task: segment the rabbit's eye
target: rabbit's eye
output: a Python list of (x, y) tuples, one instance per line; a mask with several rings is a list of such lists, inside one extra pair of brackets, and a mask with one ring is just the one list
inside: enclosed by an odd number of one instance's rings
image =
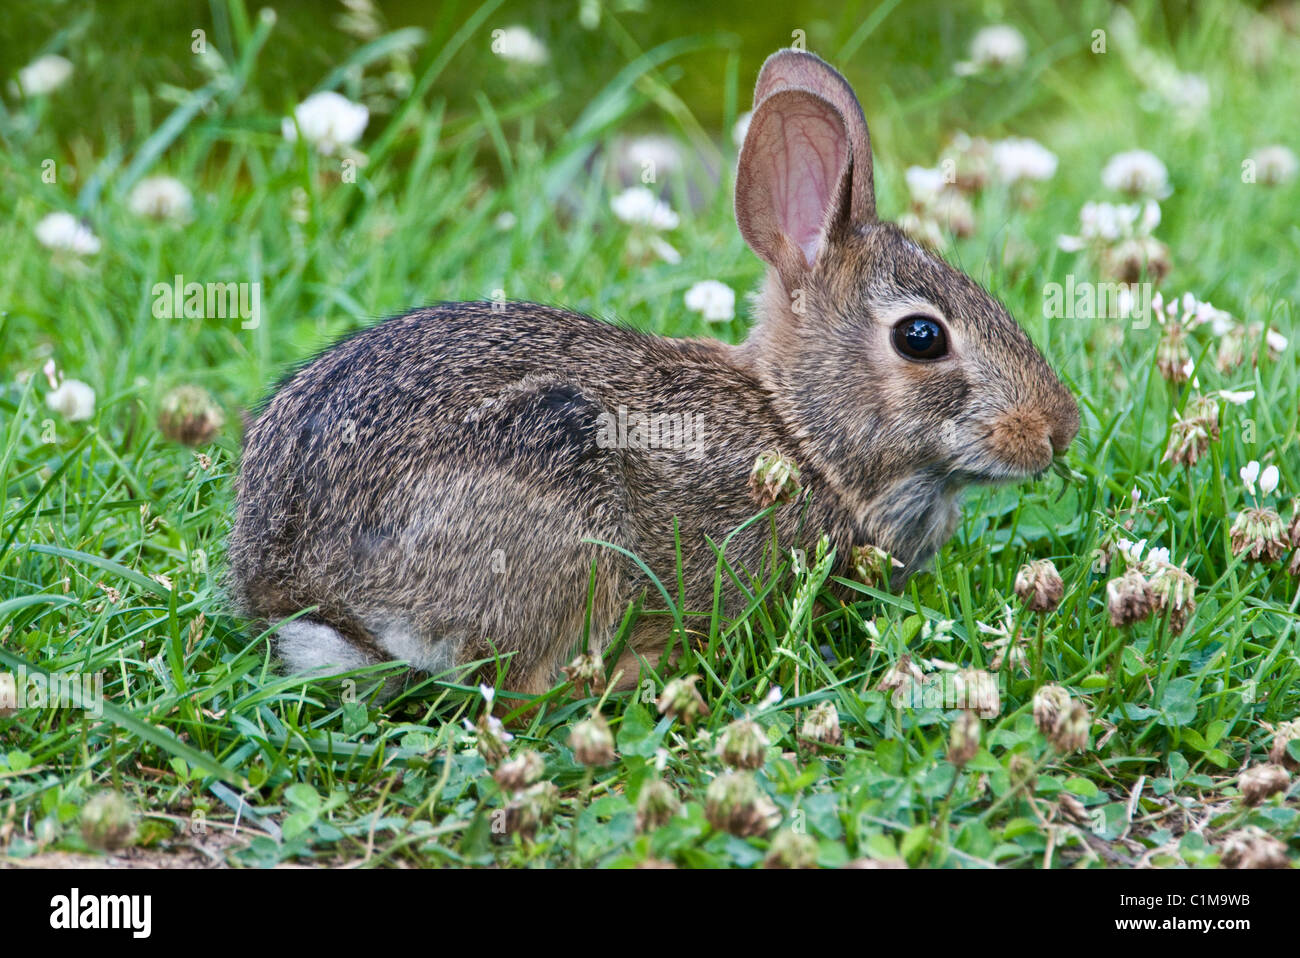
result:
[(914, 359), (931, 360), (940, 358), (948, 352), (946, 334), (942, 326), (935, 320), (927, 316), (917, 315), (907, 317), (896, 324), (893, 330), (893, 341), (896, 348), (903, 356)]

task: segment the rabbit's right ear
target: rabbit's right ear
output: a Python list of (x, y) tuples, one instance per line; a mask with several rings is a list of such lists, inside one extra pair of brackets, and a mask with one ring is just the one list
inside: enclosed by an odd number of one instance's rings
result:
[(756, 106), (741, 152), (736, 177), (735, 210), (739, 230), (752, 250), (779, 273), (788, 285), (813, 265), (832, 232), (851, 221), (851, 187), (853, 160), (846, 123), (838, 110), (824, 98), (807, 89), (791, 88), (776, 90)]

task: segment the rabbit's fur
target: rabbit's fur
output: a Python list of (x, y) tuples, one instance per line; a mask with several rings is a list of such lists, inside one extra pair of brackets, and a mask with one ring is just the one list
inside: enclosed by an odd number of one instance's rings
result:
[[(749, 484), (757, 456), (774, 449), (798, 463), (804, 493), (773, 513), (781, 544), (808, 547), (827, 534), (845, 575), (853, 545), (880, 545), (911, 571), (929, 560), (953, 531), (963, 484), (1020, 479), (1044, 470), (1078, 431), (1077, 405), (1013, 318), (973, 281), (876, 218), (868, 133), (858, 102), (841, 76), (811, 54), (782, 50), (764, 65), (737, 174), (736, 219), (749, 245), (771, 267), (757, 304), (757, 326), (743, 345), (661, 338), (535, 304), (446, 303), (391, 319), (340, 342), (287, 380), (247, 431), (229, 559), (232, 590), (247, 614), (270, 623), (315, 609), (279, 630), (279, 652), (291, 670), (336, 670), (397, 658), (431, 674), (499, 654), (509, 661), (506, 686), (529, 693), (549, 688), (583, 636), (594, 564), (588, 641), (597, 652), (609, 642), (633, 599), (645, 595), (647, 609), (664, 605), (642, 570), (609, 542), (640, 557), (676, 599), (680, 555), (685, 610), (713, 609), (717, 543), (760, 510)], [(674, 449), (609, 439), (619, 415), (675, 415), (699, 433)], [(920, 313), (943, 322), (952, 352), (935, 362), (907, 359), (891, 344), (894, 322)], [(725, 557), (737, 569), (759, 570), (772, 532), (762, 520), (731, 538)], [(667, 616), (644, 616), (632, 632), (631, 649), (653, 661), (671, 635)], [(721, 593), (724, 613), (743, 609), (744, 592), (728, 579)], [(635, 679), (636, 658), (623, 663)]]

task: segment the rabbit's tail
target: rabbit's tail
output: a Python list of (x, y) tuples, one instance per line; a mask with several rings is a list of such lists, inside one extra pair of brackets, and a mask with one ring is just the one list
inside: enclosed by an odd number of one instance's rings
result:
[(314, 621), (299, 619), (282, 625), (278, 630), (276, 648), (288, 672), (324, 677), (375, 664), (375, 660), (333, 627)]

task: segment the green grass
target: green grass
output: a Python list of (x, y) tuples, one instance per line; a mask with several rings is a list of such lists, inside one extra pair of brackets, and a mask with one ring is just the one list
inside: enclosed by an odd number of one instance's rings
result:
[[(747, 317), (711, 327), (681, 305), (687, 287), (709, 277), (748, 291), (761, 275), (731, 220), (729, 131), (762, 56), (789, 31), (749, 39), (687, 18), (664, 39), (664, 16), (608, 11), (594, 35), (552, 10), (546, 35), (553, 52), (596, 44), (619, 61), (578, 81), (507, 70), (486, 52), (492, 28), (527, 21), (526, 11), (466, 8), (430, 29), (408, 60), (415, 96), (375, 99), (357, 183), (341, 182), (338, 163), (282, 141), (278, 118), (331, 70), (273, 83), (279, 38), (312, 29), (302, 14), (266, 24), (234, 1), (212, 7), (227, 74), (171, 67), (148, 89), (113, 68), (114, 24), (104, 16), (49, 39), (80, 66), (70, 86), (37, 100), (4, 99), (0, 159), (0, 331), (0, 670), (103, 673), (105, 714), (33, 706), (0, 721), (0, 860), (86, 851), (81, 810), (95, 793), (118, 791), (136, 816), (130, 857), (183, 854), (197, 843), (228, 864), (631, 865), (653, 858), (687, 866), (754, 866), (784, 831), (809, 835), (817, 863), (902, 859), (911, 866), (1216, 866), (1227, 833), (1252, 824), (1300, 852), (1295, 798), (1281, 795), (1249, 808), (1238, 797), (1238, 771), (1267, 760), (1271, 726), (1300, 714), (1296, 625), (1300, 594), (1283, 561), (1265, 565), (1232, 556), (1227, 530), (1249, 499), (1236, 474), (1251, 459), (1280, 467), (1279, 511), (1300, 488), (1295, 415), (1300, 379), (1294, 348), (1220, 376), (1208, 329), (1191, 334), (1201, 389), (1255, 389), (1253, 402), (1223, 408), (1221, 437), (1195, 467), (1161, 463), (1173, 417), (1189, 397), (1156, 370), (1157, 327), (1043, 318), (1045, 283), (1099, 279), (1086, 259), (1057, 251), (1056, 235), (1077, 232), (1081, 204), (1106, 197), (1098, 174), (1110, 154), (1141, 146), (1164, 158), (1174, 188), (1157, 234), (1172, 250), (1166, 297), (1189, 290), (1246, 321), (1268, 322), (1295, 342), (1299, 187), (1243, 184), (1240, 164), (1256, 147), (1293, 137), (1300, 40), (1279, 26), (1269, 31), (1277, 50), (1263, 66), (1236, 61), (1244, 9), (1208, 3), (1196, 19), (1167, 23), (1154, 3), (1134, 5), (1146, 44), (1210, 82), (1213, 108), (1194, 126), (1138, 106), (1143, 87), (1119, 55), (1088, 53), (1091, 31), (1109, 23), (1107, 4), (1018, 3), (1007, 15), (1030, 39), (1030, 61), (1005, 77), (954, 80), (950, 67), (981, 20), (907, 5), (886, 11), (874, 39), (860, 30), (872, 7), (808, 22), (809, 45), (846, 68), (861, 93), (873, 134), (880, 208), (891, 218), (906, 210), (905, 166), (934, 163), (949, 132), (1035, 136), (1060, 156), (1060, 169), (1026, 208), (995, 187), (976, 199), (977, 231), (948, 254), (1007, 303), (1079, 396), (1084, 427), (1067, 460), (1080, 477), (970, 493), (961, 527), (934, 565), (899, 594), (860, 589), (861, 602), (817, 602), (826, 568), (759, 572), (753, 605), (737, 622), (689, 609), (690, 646), (674, 674), (696, 674), (711, 713), (692, 728), (660, 715), (653, 701), (664, 681), (599, 699), (559, 688), (514, 724), (512, 750), (536, 749), (560, 795), (555, 815), (530, 838), (498, 833), (508, 801), (463, 725), (485, 712), (478, 690), (429, 679), (384, 709), (325, 684), (279, 676), (266, 637), (229, 613), (220, 582), (238, 458), (239, 422), (284, 370), (350, 330), (424, 302), (505, 296), (556, 303), (665, 334), (744, 337)], [(611, 177), (597, 149), (627, 130), (658, 128), (698, 139), (723, 175), (691, 209), (684, 176), (672, 184), (682, 224), (667, 237), (683, 256), (677, 266), (629, 255), (629, 230), (610, 215)], [(960, 771), (946, 757), (957, 709), (895, 707), (878, 685), (901, 658), (988, 669), (1005, 607), (1026, 644), (1027, 668), (1000, 671), (1001, 709), (983, 724), (981, 748)], [(1093, 550), (1120, 535), (1163, 545), (1199, 580), (1196, 615), (1177, 637), (1160, 618), (1113, 628)], [(705, 793), (723, 770), (713, 743), (727, 724), (752, 715), (771, 741), (756, 781), (781, 815), (777, 829), (742, 839), (708, 824)], [(152, 286), (179, 274), (197, 282), (261, 282), (262, 321), (154, 318)], [(201, 458), (158, 432), (159, 399), (184, 382), (206, 386), (227, 410), (227, 427)], [(1088, 747), (1060, 755), (1034, 726), (1030, 700), (1041, 682), (1063, 683), (1092, 715)], [(135, 179), (161, 171), (182, 178), (196, 194), (193, 221), (168, 227), (134, 217), (124, 202)], [(85, 216), (104, 246), (95, 257), (55, 256), (32, 240), (40, 217), (63, 208)], [(1051, 557), (1066, 581), (1059, 609), (1027, 614), (1011, 589), (1019, 566)], [(44, 406), (46, 358), (99, 394), (94, 418), (72, 424)], [(568, 736), (598, 703), (614, 732), (618, 760), (593, 772), (575, 761)], [(654, 776), (669, 782), (683, 808), (667, 825), (638, 834), (635, 801)], [(810, 708), (834, 704), (845, 740), (819, 750), (797, 734)], [(406, 68), (384, 54), (344, 80), (345, 93), (376, 97), (380, 77)], [(698, 104), (675, 91), (703, 73), (717, 98)], [(56, 160), (57, 182), (41, 182), (44, 159)], [(122, 107), (97, 115), (92, 93)], [(463, 78), (491, 74), (476, 91)]]

